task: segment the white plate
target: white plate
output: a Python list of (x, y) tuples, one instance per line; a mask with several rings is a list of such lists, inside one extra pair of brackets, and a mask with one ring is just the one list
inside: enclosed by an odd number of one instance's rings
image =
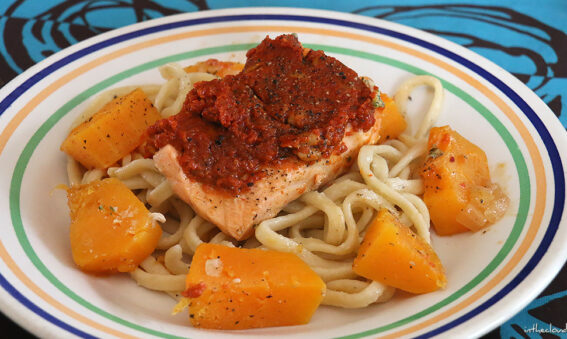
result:
[[(101, 35), (73, 46), (34, 66), (0, 90), (0, 273), (0, 298), (2, 311), (33, 333), (43, 336), (166, 337), (266, 336), (303, 337), (308, 333), (312, 337), (417, 336), (479, 336), (497, 326), (530, 302), (551, 280), (561, 267), (567, 255), (567, 229), (565, 213), (565, 161), (567, 138), (563, 128), (545, 104), (514, 77), (483, 58), (453, 43), (414, 29), (370, 18), (317, 10), (248, 8), (184, 14), (138, 24)], [(321, 306), (308, 325), (237, 332), (211, 332), (191, 328), (186, 315), (169, 316), (173, 301), (166, 296), (137, 287), (126, 275), (97, 278), (82, 273), (72, 264), (68, 238), (69, 219), (64, 192), (52, 189), (66, 180), (64, 155), (58, 149), (74, 117), (78, 115), (92, 96), (109, 87), (160, 81), (156, 66), (172, 61), (186, 65), (209, 57), (244, 61), (244, 52), (266, 36), (295, 31), (306, 46), (327, 51), (360, 73), (372, 77), (383, 91), (392, 94), (401, 81), (415, 74), (431, 73), (443, 80), (447, 96), (439, 125), (447, 123), (486, 150), (493, 175), (505, 188), (512, 200), (510, 211), (500, 222), (484, 232), (432, 239), (446, 268), (449, 282), (446, 290), (419, 296), (394, 298), (391, 302), (358, 310), (348, 310)], [(416, 94), (412, 109), (417, 112), (425, 104), (425, 91)]]

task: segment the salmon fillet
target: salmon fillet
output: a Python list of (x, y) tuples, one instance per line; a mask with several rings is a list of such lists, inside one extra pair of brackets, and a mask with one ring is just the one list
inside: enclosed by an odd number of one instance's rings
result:
[(186, 176), (177, 160), (177, 150), (170, 145), (165, 146), (156, 153), (153, 158), (157, 167), (168, 179), (175, 193), (192, 207), (198, 215), (218, 226), (224, 233), (238, 240), (245, 239), (252, 235), (254, 225), (275, 216), (290, 202), (296, 199), (306, 192), (314, 190), (345, 172), (352, 164), (362, 146), (366, 144), (376, 143), (379, 137), (380, 119), (377, 118), (374, 126), (366, 132), (347, 132), (343, 140), (347, 150), (339, 155), (333, 155), (328, 158), (317, 161), (309, 165), (305, 164), (295, 169), (272, 169), (267, 176), (260, 180), (248, 191), (233, 197), (227, 196), (226, 192), (215, 190), (191, 179)]
[(210, 60), (188, 67), (187, 71), (213, 72), (224, 79), (199, 84), (188, 94), (182, 111), (177, 115), (162, 121), (149, 129), (151, 153), (157, 167), (168, 179), (175, 193), (192, 207), (198, 215), (218, 226), (224, 233), (238, 240), (245, 239), (253, 233), (253, 226), (276, 215), (290, 202), (332, 180), (347, 170), (352, 164), (361, 146), (379, 141), (383, 110), (372, 100), (380, 100), (378, 89), (336, 59), (327, 56), (321, 51), (305, 49), (293, 35), (286, 35), (272, 40), (267, 37), (260, 45), (248, 52), (246, 65)]

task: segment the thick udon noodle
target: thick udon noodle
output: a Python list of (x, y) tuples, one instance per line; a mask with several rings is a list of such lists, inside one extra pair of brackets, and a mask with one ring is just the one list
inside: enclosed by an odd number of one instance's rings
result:
[[(394, 288), (359, 277), (352, 271), (352, 263), (367, 227), (379, 209), (386, 208), (397, 216), (403, 224), (413, 228), (425, 241), (430, 242), (430, 222), (428, 210), (419, 196), (423, 191), (423, 182), (413, 174), (419, 158), (424, 156), (428, 131), (438, 115), (443, 99), (443, 89), (439, 80), (430, 76), (416, 76), (403, 83), (395, 96), (396, 103), (404, 113), (409, 95), (416, 86), (427, 85), (434, 90), (432, 104), (414, 136), (403, 134), (397, 139), (378, 145), (366, 145), (361, 148), (357, 162), (349, 172), (336, 179), (318, 191), (309, 192), (287, 205), (277, 217), (263, 221), (256, 226), (255, 235), (241, 244), (219, 231), (217, 227), (195, 214), (191, 207), (177, 197), (166, 179), (157, 169), (152, 159), (145, 159), (135, 152), (123, 158), (120, 167), (113, 167), (105, 171), (97, 169), (85, 171), (70, 157), (67, 166), (70, 185), (83, 184), (109, 176), (118, 178), (135, 193), (140, 200), (150, 206), (150, 212), (161, 225), (164, 232), (155, 252), (143, 261), (130, 276), (140, 285), (149, 289), (166, 292), (175, 298), (180, 298), (180, 292), (185, 289), (185, 277), (189, 269), (190, 258), (199, 244), (207, 242), (247, 248), (264, 248), (295, 253), (303, 260), (326, 282), (327, 288), (322, 304), (348, 308), (358, 308), (387, 300), (394, 294)], [(166, 81), (163, 85), (125, 87), (114, 89), (100, 95), (77, 120), (75, 125), (83, 121), (115, 96), (125, 94), (137, 87), (141, 87), (165, 118), (179, 112), (186, 96), (196, 82), (216, 78), (208, 73), (186, 73), (179, 65), (169, 64), (160, 68), (160, 73)]]

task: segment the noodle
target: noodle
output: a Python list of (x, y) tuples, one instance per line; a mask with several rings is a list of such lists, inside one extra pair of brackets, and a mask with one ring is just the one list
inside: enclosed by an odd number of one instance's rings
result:
[[(418, 195), (423, 193), (423, 182), (413, 176), (416, 160), (425, 155), (427, 133), (439, 113), (443, 98), (443, 90), (440, 81), (430, 76), (417, 76), (403, 83), (394, 98), (404, 113), (408, 96), (416, 86), (427, 85), (434, 90), (433, 101), (415, 135), (404, 135), (380, 145), (365, 145), (360, 150), (357, 161), (351, 170), (327, 185), (324, 190), (306, 193), (299, 199), (287, 205), (278, 216), (261, 222), (256, 228), (254, 236), (239, 245), (248, 248), (263, 248), (295, 253), (309, 265), (327, 284), (327, 291), (321, 303), (344, 308), (359, 308), (390, 299), (395, 289), (357, 276), (352, 270), (352, 263), (367, 227), (379, 209), (386, 208), (397, 216), (402, 223), (415, 229), (419, 236), (430, 243), (429, 212)], [(123, 159), (120, 167), (109, 168), (106, 173), (96, 170), (82, 172), (79, 164), (69, 157), (67, 165), (68, 178), (71, 185), (90, 182), (106, 176), (115, 177), (122, 181), (145, 203), (149, 205), (153, 218), (162, 224), (163, 234), (154, 252), (130, 275), (139, 285), (149, 289), (163, 291), (176, 298), (185, 287), (185, 276), (189, 268), (190, 257), (201, 243), (210, 242), (233, 246), (239, 244), (199, 216), (174, 194), (168, 181), (157, 169), (152, 159), (145, 159), (139, 154), (133, 153)], [(160, 67), (160, 72), (165, 81), (163, 85), (142, 87), (164, 118), (179, 112), (186, 96), (196, 82), (218, 78), (208, 73), (186, 73), (179, 65), (170, 64)], [(134, 87), (125, 87), (103, 93), (91, 104), (78, 121), (84, 120), (114, 97), (131, 91)]]

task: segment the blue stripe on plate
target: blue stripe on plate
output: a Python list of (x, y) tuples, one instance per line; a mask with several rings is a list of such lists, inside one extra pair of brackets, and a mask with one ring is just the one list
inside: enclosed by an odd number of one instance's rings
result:
[(50, 322), (80, 337), (85, 338), (96, 338), (74, 327), (69, 325), (48, 313), (33, 303), (12, 286), (5, 278), (4, 276), (0, 274), (0, 283), (5, 289), (5, 290), (22, 304), (35, 313)]
[[(329, 24), (359, 29), (385, 35), (409, 42), (428, 49), (453, 60), (477, 74), (495, 86), (514, 102), (527, 117), (536, 129), (547, 148), (553, 170), (556, 188), (554, 198), (554, 205), (551, 219), (544, 236), (536, 251), (527, 264), (513, 280), (483, 304), (464, 315), (445, 325), (426, 333), (421, 337), (430, 337), (446, 331), (472, 318), (500, 300), (522, 282), (537, 265), (548, 249), (557, 231), (563, 212), (565, 200), (565, 180), (563, 176), (564, 171), (560, 155), (552, 137), (539, 117), (521, 97), (499, 79), (476, 64), (442, 47), (406, 34), (375, 26), (343, 20), (310, 16), (269, 14), (248, 14), (244, 15), (231, 15), (183, 20), (146, 28), (137, 31), (124, 34), (94, 44), (67, 56), (42, 69), (25, 81), (0, 102), (0, 116), (20, 96), (36, 83), (60, 68), (84, 56), (118, 43), (146, 35), (177, 28), (203, 24), (233, 21), (255, 20), (302, 21)], [(37, 313), (41, 310), (13, 288), (8, 281), (2, 278), (0, 284), (8, 291), (16, 292), (11, 294), (23, 304)], [(40, 311), (45, 314), (44, 318), (52, 323), (73, 333), (78, 330), (67, 324)]]

